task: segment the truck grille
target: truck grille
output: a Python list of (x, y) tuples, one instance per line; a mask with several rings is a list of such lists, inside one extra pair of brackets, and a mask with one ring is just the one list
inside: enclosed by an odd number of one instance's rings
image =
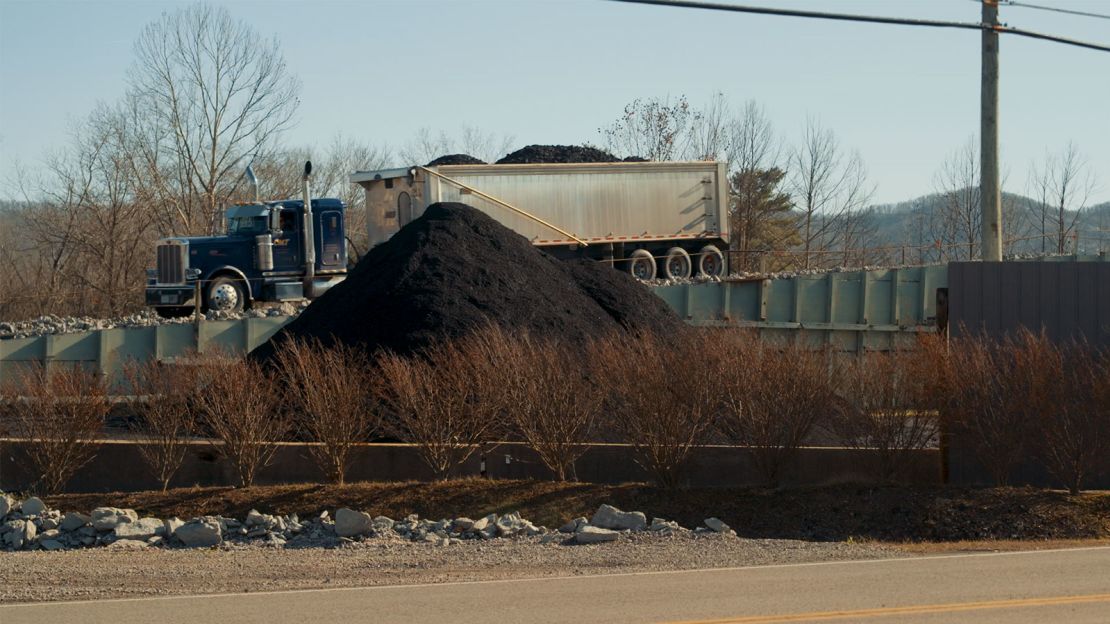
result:
[(157, 247), (157, 279), (159, 284), (185, 284), (185, 270), (187, 266), (187, 245), (176, 242), (160, 243)]

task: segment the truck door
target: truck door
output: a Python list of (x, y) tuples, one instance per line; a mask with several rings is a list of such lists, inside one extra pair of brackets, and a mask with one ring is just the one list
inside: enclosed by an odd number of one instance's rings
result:
[(343, 251), (344, 239), (342, 217), (342, 212), (335, 210), (329, 210), (319, 214), (319, 239), (320, 245), (318, 249), (319, 262), (323, 266), (330, 267), (343, 266), (346, 262)]
[(300, 228), (299, 223), (300, 215), (298, 210), (285, 208), (281, 210), (280, 221), (281, 233), (274, 236), (273, 245), (274, 271), (286, 271), (299, 269), (301, 264), (300, 253), (301, 248), (300, 239)]

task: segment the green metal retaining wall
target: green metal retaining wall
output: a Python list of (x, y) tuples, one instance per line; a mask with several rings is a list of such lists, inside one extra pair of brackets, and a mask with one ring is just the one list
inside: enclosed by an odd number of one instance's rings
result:
[[(888, 350), (893, 346), (911, 346), (917, 332), (935, 330), (936, 289), (947, 286), (946, 266), (936, 266), (834, 273), (777, 279), (762, 279), (656, 286), (654, 290), (691, 324), (702, 326), (754, 326), (769, 340), (798, 340), (816, 344), (828, 344), (842, 351)], [(21, 368), (35, 362), (89, 366), (116, 380), (126, 361), (154, 358), (169, 360), (195, 352), (244, 353), (266, 341), (288, 321), (287, 316), (229, 321), (204, 321), (198, 324), (173, 324), (147, 328), (109, 329), (76, 334), (53, 335), (0, 341), (0, 382), (16, 374)]]

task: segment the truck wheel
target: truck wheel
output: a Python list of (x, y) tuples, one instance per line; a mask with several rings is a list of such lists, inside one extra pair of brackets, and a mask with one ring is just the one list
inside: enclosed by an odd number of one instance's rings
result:
[(246, 294), (241, 282), (232, 277), (216, 277), (210, 284), (206, 292), (205, 302), (207, 310), (220, 312), (237, 313), (243, 311), (246, 301)]
[(720, 277), (724, 272), (724, 258), (722, 253), (716, 246), (710, 245), (706, 245), (700, 250), (698, 264), (699, 274), (706, 277)]
[(628, 257), (628, 269), (631, 275), (636, 278), (642, 280), (649, 280), (654, 278), (656, 273), (656, 263), (654, 258), (651, 253), (644, 249), (636, 249)]
[(663, 261), (663, 272), (665, 277), (669, 279), (682, 279), (689, 278), (692, 272), (692, 262), (688, 253), (680, 247), (673, 247), (667, 251)]

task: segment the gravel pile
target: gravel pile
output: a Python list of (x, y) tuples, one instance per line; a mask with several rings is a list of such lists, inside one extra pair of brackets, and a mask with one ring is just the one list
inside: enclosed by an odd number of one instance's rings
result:
[[(0, 322), (0, 340), (33, 337), (47, 335), (69, 334), (116, 328), (139, 328), (173, 324), (185, 324), (193, 322), (193, 317), (170, 319), (159, 317), (152, 309), (146, 308), (136, 313), (109, 319), (100, 319), (89, 317), (69, 317), (49, 315), (27, 320), (10, 322)], [(260, 305), (240, 313), (209, 312), (204, 316), (208, 320), (236, 320), (246, 318), (257, 318), (295, 316), (308, 306), (308, 300), (295, 303), (288, 302), (273, 306)]]
[(445, 338), (459, 337), (491, 323), (573, 344), (622, 330), (679, 333), (686, 327), (669, 306), (642, 284), (602, 263), (565, 263), (538, 250), (523, 237), (470, 206), (456, 203), (438, 203), (428, 207), (424, 214), (365, 255), (344, 282), (333, 287), (253, 354), (267, 360), (279, 343), (290, 338), (317, 338), (326, 344), (337, 341), (372, 351), (382, 348), (408, 354)]
[(429, 167), (443, 165), (483, 165), (488, 163), (468, 154), (451, 154), (441, 156), (424, 165)]
[(621, 159), (612, 154), (599, 149), (587, 146), (547, 145), (529, 145), (507, 155), (494, 164), (564, 163), (621, 162)]
[(703, 526), (691, 531), (663, 518), (653, 518), (650, 523), (642, 512), (625, 512), (609, 505), (601, 505), (592, 518), (578, 517), (555, 531), (534, 524), (516, 513), (492, 514), (474, 520), (467, 517), (434, 520), (421, 518), (414, 514), (399, 520), (345, 508), (337, 509), (334, 516), (325, 511), (312, 518), (300, 519), (297, 514), (271, 515), (252, 510), (242, 520), (216, 515), (201, 516), (192, 519), (141, 517), (134, 510), (100, 506), (87, 514), (49, 509), (37, 496), (18, 501), (0, 493), (0, 547), (8, 551), (29, 550), (59, 551), (95, 547), (142, 549), (154, 547), (201, 548), (233, 544), (291, 548), (328, 547), (370, 539), (399, 540), (443, 546), (456, 545), (468, 540), (488, 540), (537, 537), (539, 544), (591, 544), (617, 541), (636, 532), (659, 536), (720, 534), (735, 537), (735, 532), (717, 518), (707, 518)]

